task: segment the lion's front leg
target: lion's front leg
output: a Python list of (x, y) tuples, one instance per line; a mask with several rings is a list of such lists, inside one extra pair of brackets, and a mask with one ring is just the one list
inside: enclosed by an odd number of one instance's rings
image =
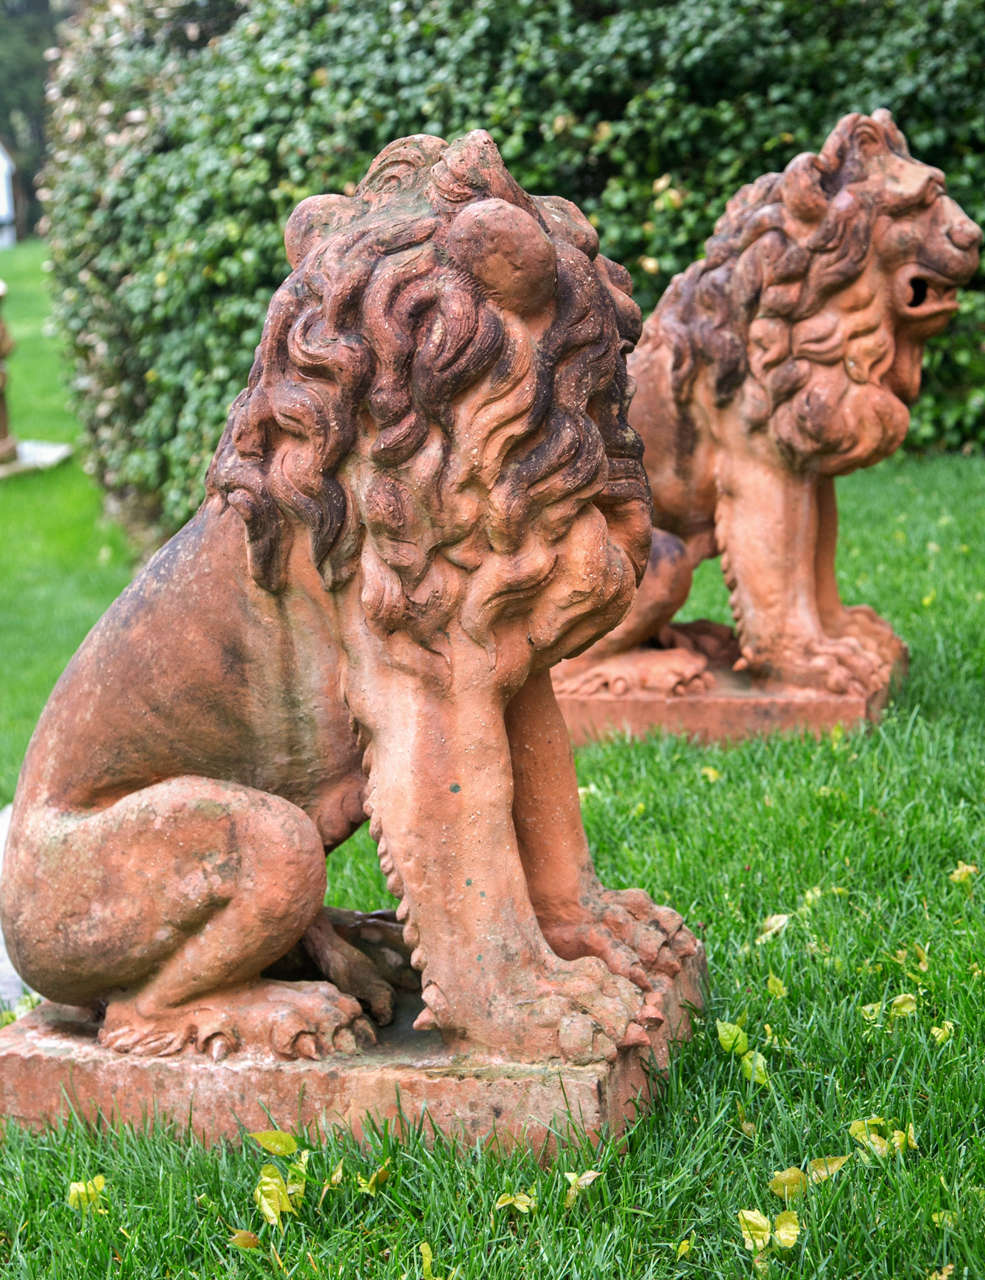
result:
[(417, 1025), (439, 1027), (447, 1042), (460, 1049), (533, 1060), (561, 1057), (578, 1062), (614, 1056), (619, 1045), (645, 1042), (645, 1032), (636, 1020), (642, 1009), (641, 992), (594, 957), (563, 961), (547, 945), (531, 904), (512, 818), (513, 782), (501, 697), (490, 687), (487, 655), (478, 651), (486, 674), (438, 692), (420, 677), (382, 663), (349, 671), (348, 704), (369, 740), (366, 750), (371, 828), (390, 887), (401, 899), (398, 914), (413, 950), (412, 962), (421, 972), (425, 1011)]
[(908, 653), (906, 644), (895, 632), (889, 622), (868, 606), (845, 607), (840, 597), (835, 570), (838, 529), (837, 503), (833, 476), (824, 476), (817, 480), (818, 533), (815, 563), (815, 577), (819, 617), (825, 634), (837, 638), (851, 636), (879, 662), (881, 676), (886, 679), (894, 667), (906, 665)]
[(819, 526), (815, 476), (792, 472), (779, 457), (764, 452), (773, 447), (764, 440), (755, 454), (748, 448), (722, 455), (719, 466), (716, 532), (742, 652), (739, 667), (791, 684), (838, 693), (865, 693), (878, 678), (880, 662), (850, 635), (837, 637), (826, 634), (819, 617), (815, 571)]
[(657, 905), (641, 890), (612, 891), (604, 889), (595, 872), (583, 826), (568, 733), (554, 695), (547, 672), (533, 675), (508, 705), (506, 716), (514, 779), (514, 817), (529, 894), (544, 936), (558, 955), (570, 959), (591, 954), (603, 960), (612, 971), (631, 980), (644, 991), (656, 993), (645, 1003), (645, 1018), (659, 1020), (661, 1013), (659, 994), (680, 970), (682, 960), (697, 953), (697, 943), (673, 909)]

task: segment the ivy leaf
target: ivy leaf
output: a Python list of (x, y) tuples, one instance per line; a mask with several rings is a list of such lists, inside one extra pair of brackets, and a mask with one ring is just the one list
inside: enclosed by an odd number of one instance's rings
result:
[(279, 1169), (275, 1165), (267, 1164), (262, 1167), (258, 1184), (254, 1191), (254, 1199), (264, 1219), (270, 1224), (283, 1230), (281, 1215), (285, 1213), (294, 1214), (296, 1211), (290, 1199), (285, 1181)]
[(716, 1020), (716, 1025), (719, 1042), (723, 1050), (727, 1053), (732, 1053), (741, 1057), (748, 1049), (748, 1039), (746, 1033), (739, 1025)]
[(295, 1139), (289, 1134), (279, 1130), (269, 1131), (252, 1132), (247, 1135), (258, 1143), (265, 1151), (278, 1156), (289, 1156), (295, 1154), (299, 1148)]

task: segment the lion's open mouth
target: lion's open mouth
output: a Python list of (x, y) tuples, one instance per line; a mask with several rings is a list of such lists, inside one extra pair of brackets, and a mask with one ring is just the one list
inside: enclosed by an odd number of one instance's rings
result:
[(905, 321), (919, 322), (939, 318), (946, 319), (958, 308), (957, 285), (954, 281), (917, 267), (901, 274), (896, 286), (898, 314)]

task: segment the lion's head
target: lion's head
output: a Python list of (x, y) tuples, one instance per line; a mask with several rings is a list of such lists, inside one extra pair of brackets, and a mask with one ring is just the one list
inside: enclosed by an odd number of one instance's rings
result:
[[(643, 571), (649, 542), (649, 497), (641, 462), (642, 445), (624, 417), (628, 395), (624, 353), (638, 337), (640, 320), (626, 271), (598, 255), (597, 234), (567, 200), (529, 197), (509, 175), (490, 136), (477, 130), (451, 145), (430, 135), (401, 139), (381, 152), (352, 196), (321, 195), (302, 202), (288, 223), (284, 240), (293, 271), (272, 301), (247, 388), (235, 402), (209, 473), (208, 490), (234, 506), (246, 523), (251, 573), (270, 591), (282, 586), (294, 529), (307, 528), (312, 558), (330, 589), (346, 583), (358, 568), (366, 615), (388, 630), (409, 632), (430, 646), (454, 613), (485, 644), (494, 621), (528, 611), (532, 643), (547, 650), (566, 632), (569, 646), (587, 642), (574, 621), (593, 606), (607, 615), (629, 606), (633, 576)], [(533, 601), (559, 573), (567, 546), (581, 546), (587, 581), (539, 620)]]
[(943, 327), (956, 307), (956, 291), (976, 270), (981, 231), (946, 194), (942, 172), (912, 159), (904, 138), (887, 110), (872, 115), (849, 114), (838, 123), (819, 153), (798, 155), (782, 174), (769, 174), (741, 190), (729, 203), (706, 247), (707, 256), (674, 281), (659, 308), (660, 326), (673, 345), (673, 392), (679, 404), (687, 405), (703, 367), (711, 370), (711, 393), (718, 408), (736, 402), (750, 431), (767, 427), (791, 466), (828, 472), (847, 471), (879, 460), (900, 445), (909, 423), (908, 407), (918, 395), (924, 342)]

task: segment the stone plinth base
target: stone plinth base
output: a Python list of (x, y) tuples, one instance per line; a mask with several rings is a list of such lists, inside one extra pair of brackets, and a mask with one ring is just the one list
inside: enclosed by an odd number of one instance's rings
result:
[(72, 448), (69, 444), (43, 441), (19, 440), (17, 444), (16, 453), (12, 458), (0, 462), (0, 480), (26, 472), (51, 468), (61, 463), (71, 456)]
[[(447, 1052), (436, 1032), (414, 1032), (409, 1024), (422, 1006), (417, 998), (407, 997), (376, 1047), (357, 1055), (337, 1055), (319, 1062), (288, 1062), (238, 1053), (217, 1064), (191, 1053), (167, 1058), (134, 1058), (104, 1049), (96, 1043), (97, 1027), (82, 1010), (46, 1003), (0, 1032), (0, 1114), (36, 1128), (75, 1112), (86, 1120), (141, 1125), (153, 1118), (172, 1122), (208, 1143), (272, 1126), (325, 1132), (341, 1125), (361, 1138), (370, 1124), (422, 1125), (427, 1137), (436, 1130), (471, 1143), (489, 1138), (508, 1148), (520, 1142), (545, 1152), (574, 1125), (592, 1135), (621, 1131), (650, 1100), (658, 1068), (667, 1062), (668, 1036), (662, 1033), (652, 1055), (635, 1048), (621, 1052), (616, 1062), (581, 1066), (508, 1063), (482, 1064)], [(686, 960), (673, 1005), (699, 991), (704, 972), (703, 951)], [(685, 1014), (674, 1029), (678, 1037), (690, 1034)]]
[(715, 683), (709, 690), (672, 696), (634, 692), (619, 696), (604, 692), (585, 696), (558, 696), (558, 702), (576, 746), (621, 731), (639, 739), (656, 729), (687, 735), (702, 741), (735, 740), (783, 731), (803, 731), (818, 736), (839, 724), (847, 728), (865, 721), (878, 721), (889, 697), (891, 681), (865, 696), (806, 690), (801, 688), (769, 686), (727, 668), (711, 667)]

